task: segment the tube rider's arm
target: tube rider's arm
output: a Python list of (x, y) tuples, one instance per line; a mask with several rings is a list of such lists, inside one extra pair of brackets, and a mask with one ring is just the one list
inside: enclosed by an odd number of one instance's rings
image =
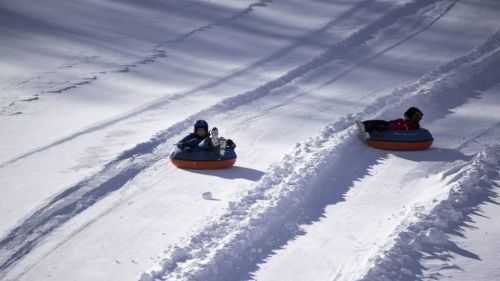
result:
[(198, 140), (194, 134), (189, 134), (189, 135), (185, 137), (177, 143), (177, 147), (182, 150), (184, 150), (187, 148), (192, 148), (197, 146), (197, 144)]
[(393, 130), (409, 130), (409, 128), (407, 124), (405, 123), (403, 119), (397, 119), (390, 121), (390, 123), (388, 125), (388, 129)]
[(419, 123), (411, 122), (412, 121), (407, 121), (403, 119), (401, 119), (391, 120), (388, 126), (388, 129), (393, 130), (415, 130), (419, 128), (420, 127)]

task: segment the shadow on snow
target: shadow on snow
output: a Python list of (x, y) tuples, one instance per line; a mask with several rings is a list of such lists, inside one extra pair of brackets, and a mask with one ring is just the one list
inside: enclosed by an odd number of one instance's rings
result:
[(213, 176), (228, 179), (244, 179), (256, 182), (260, 180), (265, 173), (262, 171), (250, 168), (239, 166), (235, 166), (229, 169), (213, 170), (202, 170), (186, 169), (186, 171), (193, 173), (201, 174), (209, 176)]

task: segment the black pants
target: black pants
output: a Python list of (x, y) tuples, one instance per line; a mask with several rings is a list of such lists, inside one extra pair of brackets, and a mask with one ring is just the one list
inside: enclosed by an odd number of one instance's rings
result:
[(363, 123), (365, 127), (365, 131), (369, 133), (373, 132), (374, 131), (384, 131), (388, 129), (388, 126), (389, 122), (384, 120), (366, 120), (368, 121), (363, 121)]

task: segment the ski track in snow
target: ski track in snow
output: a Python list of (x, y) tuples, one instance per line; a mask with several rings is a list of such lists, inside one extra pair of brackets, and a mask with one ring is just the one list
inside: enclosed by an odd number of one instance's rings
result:
[[(40, 93), (34, 94), (29, 97), (23, 97), (17, 100), (13, 100), (2, 106), (0, 113), (5, 115), (6, 109), (21, 101), (31, 101), (38, 100), (40, 95), (46, 93), (61, 93), (79, 86), (91, 83), (93, 80), (97, 80), (98, 76), (96, 73), (106, 73), (104, 72), (92, 72), (72, 80), (69, 80), (61, 82), (57, 82), (50, 79), (46, 82), (41, 82), (49, 85), (49, 88), (40, 91)], [(58, 73), (58, 71), (66, 71), (69, 69), (73, 69), (83, 64), (89, 64), (100, 56), (95, 55), (93, 56), (87, 56), (80, 58), (74, 62), (67, 62), (51, 70), (48, 70), (16, 83), (11, 86), (4, 86), (0, 88), (2, 92), (11, 90), (13, 88), (32, 83), (38, 80), (42, 80), (42, 77), (54, 75)]]
[[(303, 219), (300, 213), (294, 213), (294, 209), (299, 211), (318, 190), (311, 190), (309, 182), (323, 172), (326, 166), (342, 175), (342, 156), (345, 150), (351, 152), (356, 132), (352, 125), (354, 120), (396, 112), (402, 105), (411, 104), (430, 106), (434, 105), (444, 97), (448, 97), (448, 104), (441, 106), (438, 111), (444, 112), (469, 99), (471, 93), (457, 96), (461, 89), (471, 90), (488, 88), (497, 83), (500, 61), (500, 30), (483, 44), (464, 56), (454, 60), (433, 71), (429, 72), (414, 84), (397, 90), (390, 95), (381, 98), (356, 115), (349, 115), (325, 128), (320, 135), (296, 147), (294, 151), (284, 157), (281, 162), (272, 166), (264, 177), (245, 195), (240, 200), (230, 203), (227, 212), (202, 229), (199, 233), (188, 238), (177, 246), (168, 250), (164, 260), (156, 267), (141, 276), (140, 281), (163, 280), (238, 280), (250, 277), (241, 275), (241, 271), (254, 269), (259, 262), (275, 249), (283, 245), (300, 231), (298, 226)], [(409, 265), (397, 259), (399, 252), (404, 246), (393, 248), (394, 253), (373, 269), (376, 274), (366, 276), (366, 280), (405, 280), (390, 270), (402, 265), (407, 267), (419, 262), (410, 258)], [(498, 167), (498, 158), (499, 150), (498, 146), (479, 155), (462, 173), (472, 175), (479, 175), (483, 172), (491, 172), (492, 168)], [(464, 195), (478, 195), (473, 184), (465, 180), (460, 182), (468, 193), (454, 192), (450, 195), (451, 201)], [(423, 236), (419, 245), (430, 246), (424, 242), (428, 224), (423, 223), (410, 229)], [(388, 279), (369, 279), (384, 270), (392, 277)], [(494, 177), (487, 179), (471, 176), (472, 181), (484, 180), (493, 181)], [(408, 242), (403, 232), (399, 244), (404, 245)], [(345, 190), (338, 190), (338, 196), (340, 201)], [(410, 247), (409, 252), (419, 252), (417, 247)], [(435, 243), (436, 236), (428, 239), (430, 244)], [(435, 208), (437, 213), (447, 201)], [(430, 120), (442, 118), (444, 116), (433, 116)], [(466, 204), (479, 204), (477, 200)]]
[[(161, 42), (153, 47), (153, 54), (152, 54), (132, 63), (126, 65), (116, 70), (107, 71), (95, 71), (72, 80), (66, 81), (59, 83), (45, 82), (50, 85), (50, 89), (41, 90), (39, 94), (35, 94), (28, 100), (24, 98), (19, 100), (15, 100), (10, 102), (3, 108), (1, 112), (5, 112), (5, 107), (9, 107), (20, 101), (25, 101), (38, 100), (40, 95), (47, 93), (55, 93), (60, 94), (83, 85), (89, 84), (109, 72), (120, 72), (122, 73), (131, 72), (131, 68), (137, 68), (143, 65), (150, 64), (167, 57), (167, 47), (174, 44), (179, 43), (196, 34), (205, 31), (214, 27), (226, 25), (231, 23), (251, 13), (256, 7), (265, 7), (273, 0), (261, 0), (251, 4), (245, 9), (229, 17), (212, 22), (196, 28), (190, 31), (180, 35), (173, 39)], [(100, 56), (86, 57), (78, 62), (63, 65), (55, 70), (47, 71), (24, 80), (16, 84), (17, 86), (29, 83), (37, 80), (41, 80), (43, 76), (55, 74), (58, 69), (62, 69), (75, 68), (84, 63), (88, 63)], [(0, 167), (28, 156), (24, 155), (0, 165)], [(1, 91), (8, 90), (4, 86)]]
[[(366, 0), (358, 4), (343, 14), (322, 26), (316, 30), (299, 37), (291, 42), (291, 44), (282, 49), (278, 50), (270, 55), (251, 64), (228, 74), (222, 77), (203, 85), (189, 91), (166, 96), (144, 105), (124, 114), (90, 126), (80, 131), (74, 133), (55, 142), (45, 145), (6, 161), (0, 164), (1, 168), (30, 156), (36, 153), (44, 151), (53, 147), (72, 140), (80, 136), (104, 129), (115, 124), (146, 112), (165, 106), (172, 102), (220, 85), (225, 82), (243, 75), (248, 72), (270, 62), (278, 59), (298, 48), (315, 37), (331, 29), (334, 25), (339, 23), (350, 17), (375, 0)], [(251, 5), (246, 11), (239, 14), (219, 23), (210, 24), (185, 34), (176, 39), (164, 42), (160, 45), (165, 47), (171, 44), (180, 42), (184, 40), (195, 33), (206, 30), (210, 27), (222, 25), (222, 23), (233, 21), (249, 13), (254, 6)], [(270, 2), (265, 0), (253, 5), (258, 6), (263, 6), (258, 3), (262, 3)], [(80, 83), (88, 84), (91, 81), (85, 81)], [(97, 76), (91, 79), (96, 80)]]
[[(115, 160), (107, 164), (101, 172), (64, 191), (28, 218), (24, 222), (9, 233), (0, 243), (0, 248), (7, 253), (1, 256), (0, 270), (5, 271), (18, 260), (28, 253), (47, 234), (60, 225), (87, 208), (111, 192), (117, 190), (142, 171), (164, 157), (169, 145), (165, 144), (170, 138), (181, 132), (195, 120), (207, 115), (211, 115), (231, 110), (268, 95), (273, 91), (301, 77), (310, 71), (319, 67), (341, 56), (341, 53), (349, 52), (349, 50), (365, 43), (378, 31), (396, 22), (400, 18), (414, 14), (422, 8), (441, 1), (437, 0), (428, 0), (409, 3), (390, 11), (377, 20), (331, 48), (302, 66), (296, 68), (283, 76), (256, 89), (224, 100), (191, 116), (160, 133), (147, 142), (139, 144), (133, 149), (126, 151)], [(392, 102), (391, 97), (396, 99), (409, 92), (400, 90), (399, 94), (394, 94), (386, 100), (385, 99), (366, 109), (357, 116), (361, 117), (377, 110), (382, 103), (386, 105)], [(351, 125), (354, 116), (348, 116), (324, 131), (329, 135), (342, 131), (338, 128), (345, 128)], [(275, 180), (282, 180), (278, 176)], [(349, 138), (348, 135), (341, 138)], [(277, 167), (270, 169), (275, 171)], [(288, 173), (286, 168), (284, 174)]]

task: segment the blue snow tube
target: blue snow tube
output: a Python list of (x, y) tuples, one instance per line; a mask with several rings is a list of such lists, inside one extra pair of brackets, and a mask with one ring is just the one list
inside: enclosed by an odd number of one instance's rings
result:
[(237, 157), (236, 153), (234, 148), (227, 147), (223, 156), (222, 156), (217, 152), (211, 150), (207, 150), (196, 148), (189, 151), (184, 151), (176, 147), (172, 152), (170, 156), (170, 160), (176, 167), (184, 169), (222, 169), (232, 167), (236, 161)]
[(427, 149), (431, 146), (433, 141), (433, 137), (431, 133), (425, 129), (421, 128), (416, 130), (389, 130), (381, 132), (375, 131), (369, 134), (370, 136), (367, 140), (367, 144), (375, 148), (387, 150), (401, 150), (399, 151), (408, 150), (423, 150)]

